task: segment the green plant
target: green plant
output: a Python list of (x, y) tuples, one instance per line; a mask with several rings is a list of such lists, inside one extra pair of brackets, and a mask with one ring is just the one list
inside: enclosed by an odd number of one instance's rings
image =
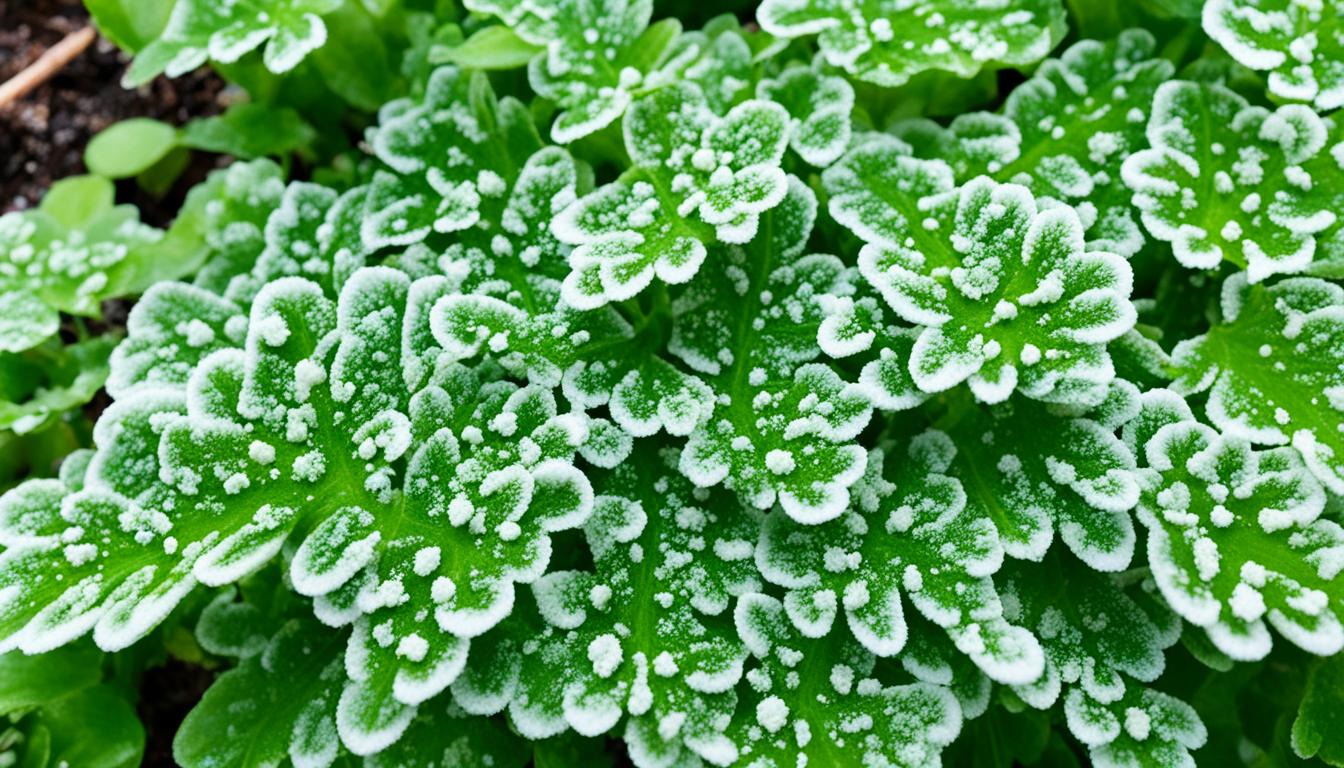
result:
[[(1338, 2), (1157, 2), (765, 0), (751, 23), (720, 16), (691, 31), (648, 1), (307, 2), (165, 3), (141, 39), (117, 0), (90, 3), (136, 55), (132, 78), (212, 62), (253, 91), (254, 101), (185, 128), (126, 122), (89, 148), (92, 171), (149, 182), (185, 147), (245, 157), (192, 189), (170, 229), (140, 228), (100, 177), (65, 183), (36, 212), (0, 218), (2, 366), (0, 425), (66, 459), (59, 472), (6, 464), (0, 508), (0, 650), (33, 654), (87, 653), (85, 634), (114, 660), (148, 644), (222, 671), (175, 735), (174, 757), (183, 766), (611, 766), (622, 749), (639, 768), (962, 765), (1342, 764), (1340, 654), (1344, 647), (1344, 350), (1339, 225), (1344, 150), (1336, 123)], [(378, 89), (359, 90), (334, 50), (370, 35), (398, 65)], [(120, 336), (75, 321), (122, 295), (139, 295)], [(102, 386), (113, 400), (85, 436), (73, 411)], [(334, 91), (345, 99), (336, 124), (312, 119), (303, 105)], [(27, 715), (8, 738), (31, 751), (44, 715)], [(93, 243), (76, 258), (53, 257), (73, 231)], [(294, 157), (315, 168), (310, 180), (286, 180)], [(334, 124), (359, 129), (361, 153)], [(22, 700), (43, 708), (62, 691)]]

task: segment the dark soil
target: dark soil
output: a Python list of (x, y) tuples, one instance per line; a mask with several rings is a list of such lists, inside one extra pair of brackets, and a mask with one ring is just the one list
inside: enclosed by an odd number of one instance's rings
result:
[(215, 672), (170, 657), (164, 665), (147, 670), (141, 682), (141, 698), (137, 706), (138, 714), (146, 729), (146, 742), (142, 768), (171, 768), (177, 765), (172, 757), (172, 740), (185, 716), (198, 702), (215, 677)]
[[(171, 80), (161, 77), (140, 88), (128, 91), (119, 84), (129, 59), (107, 40), (100, 39), (51, 79), (13, 104), (0, 108), (0, 212), (33, 207), (56, 179), (85, 172), (82, 155), (89, 138), (115, 121), (138, 116), (150, 117), (174, 124), (222, 112), (223, 81), (207, 69)], [(89, 22), (80, 0), (0, 0), (0, 82), (8, 79), (38, 59), (50, 47)], [(159, 226), (171, 219), (179, 201), (171, 191), (164, 200), (138, 199), (136, 190), (126, 189), (127, 202), (145, 203), (144, 219)], [(214, 159), (200, 154), (195, 167), (184, 174), (183, 189), (214, 165)]]

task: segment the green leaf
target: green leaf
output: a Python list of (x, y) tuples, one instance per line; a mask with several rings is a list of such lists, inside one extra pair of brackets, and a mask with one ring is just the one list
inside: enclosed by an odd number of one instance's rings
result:
[[(239, 665), (220, 676), (188, 714), (173, 739), (173, 760), (186, 768), (227, 765), (242, 768), (275, 765), (288, 758), (298, 765), (330, 765), (340, 750), (335, 724), (337, 689), (331, 684), (342, 676), (341, 657), (346, 635), (322, 626), (311, 618), (287, 620), (272, 637), (263, 637), (260, 645), (241, 659)], [(217, 636), (237, 620), (222, 609), (235, 604), (216, 602), (205, 612), (197, 631), (204, 637)]]
[(141, 764), (145, 743), (145, 732), (133, 708), (120, 691), (108, 684), (87, 689), (43, 707), (35, 716), (38, 722), (50, 735), (50, 760), (52, 765), (95, 765), (110, 768), (133, 768)]
[(1344, 724), (1341, 720), (1344, 710), (1340, 700), (1344, 687), (1344, 658), (1335, 657), (1319, 662), (1308, 674), (1306, 689), (1292, 727), (1292, 746), (1295, 753), (1304, 759), (1315, 757), (1333, 766), (1344, 764), (1344, 744), (1340, 741), (1344, 733)]
[(1060, 0), (1007, 0), (988, 8), (974, 0), (922, 0), (918, 3), (890, 0), (765, 0), (756, 13), (763, 30), (779, 37), (790, 38), (816, 35), (823, 56), (831, 66), (842, 68), (859, 79), (887, 87), (903, 86), (914, 75), (931, 70), (945, 70), (967, 79), (987, 65), (1025, 66), (1041, 60), (1065, 33), (1065, 12)]
[(941, 751), (961, 730), (962, 713), (953, 694), (944, 687), (923, 683), (888, 687), (872, 676), (873, 658), (849, 637), (839, 636), (815, 641), (798, 632), (787, 619), (785, 605), (773, 597), (753, 592), (740, 598), (734, 615), (738, 631), (754, 659), (731, 732), (755, 767), (786, 768), (804, 762), (810, 765), (876, 765), (910, 767), (938, 764)]
[(1227, 261), (1246, 269), (1253, 283), (1277, 274), (1294, 274), (1308, 269), (1316, 258), (1318, 239), (1331, 238), (1342, 193), (1333, 182), (1342, 168), (1337, 133), (1306, 105), (1287, 105), (1273, 112), (1248, 104), (1242, 97), (1220, 85), (1173, 80), (1158, 89), (1148, 127), (1149, 149), (1132, 154), (1124, 163), (1123, 174), (1146, 228), (1154, 237), (1170, 243), (1178, 261), (1188, 268), (1212, 269)]
[[(316, 283), (299, 278), (274, 279), (253, 300), (244, 344), (216, 351), (195, 364), (185, 390), (148, 386), (117, 402), (99, 422), (89, 484), (79, 491), (54, 481), (33, 481), (0, 498), (4, 537), (14, 545), (0, 556), (0, 645), (34, 651), (55, 647), (90, 630), (103, 648), (124, 648), (154, 627), (198, 583), (229, 584), (271, 560), (298, 528), (289, 576), (297, 592), (317, 598), (319, 614), (333, 624), (354, 624), (338, 725), (344, 744), (363, 755), (395, 742), (423, 702), (449, 685), (462, 669), (469, 641), (509, 614), (516, 582), (532, 582), (544, 572), (550, 555), (549, 533), (581, 525), (592, 509), (592, 486), (572, 461), (589, 436), (587, 416), (559, 413), (549, 391), (480, 380), (465, 370), (436, 362), (437, 352), (419, 324), (446, 289), (442, 276), (416, 281), (382, 266), (354, 272), (333, 302)], [(189, 344), (181, 352), (191, 361), (200, 352)]]
[(344, 0), (245, 0), (224, 4), (206, 0), (177, 0), (161, 34), (138, 53), (123, 79), (128, 88), (142, 85), (162, 73), (174, 78), (198, 67), (211, 60), (229, 65), (264, 44), (263, 60), (268, 70), (277, 74), (292, 70), (306, 55), (326, 42), (327, 32), (321, 16), (339, 8)]
[(91, 139), (85, 150), (84, 161), (92, 173), (111, 179), (127, 178), (144, 172), (162, 159), (178, 145), (178, 132), (173, 126), (149, 118), (134, 118), (115, 123), (102, 131)]
[(745, 246), (716, 249), (711, 265), (698, 275), (673, 306), (674, 323), (668, 349), (690, 367), (705, 374), (714, 391), (724, 394), (711, 417), (692, 434), (681, 459), (681, 469), (697, 486), (708, 487), (723, 483), (747, 503), (764, 510), (778, 502), (789, 516), (805, 523), (818, 523), (841, 515), (850, 500), (848, 488), (863, 474), (865, 451), (854, 441), (871, 417), (871, 407), (860, 386), (846, 382), (829, 366), (809, 363), (820, 354), (815, 341), (822, 311), (815, 298), (851, 279), (839, 259), (829, 255), (803, 254), (816, 214), (816, 199), (809, 189), (791, 177), (787, 195), (777, 208), (761, 217), (760, 235)]
[(248, 102), (231, 105), (222, 115), (190, 121), (182, 130), (180, 143), (191, 148), (230, 155), (247, 160), (262, 157), (284, 156), (308, 148), (316, 141), (317, 133), (295, 110)]
[[(909, 373), (916, 386), (925, 393), (943, 392), (966, 380), (978, 400), (1001, 403), (1016, 389), (1033, 398), (1064, 402), (1097, 401), (1115, 372), (1105, 346), (1134, 325), (1136, 313), (1129, 300), (1133, 276), (1127, 261), (1111, 253), (1085, 250), (1082, 223), (1074, 209), (1045, 200), (1038, 202), (1026, 188), (978, 176), (954, 192), (951, 169), (945, 162), (914, 159), (905, 143), (885, 136), (860, 145), (823, 173), (833, 218), (868, 242), (859, 253), (859, 272), (901, 318), (922, 328), (909, 355)], [(893, 168), (898, 183), (889, 184)]]
[[(1331, 655), (1344, 647), (1344, 628), (1339, 618), (1344, 607), (1344, 582), (1339, 581), (1339, 558), (1334, 556), (1344, 545), (1344, 528), (1321, 516), (1326, 494), (1290, 447), (1256, 450), (1245, 439), (1221, 433), (1194, 421), (1179, 408), (1160, 410), (1145, 418), (1143, 449), (1149, 466), (1142, 469), (1138, 518), (1149, 531), (1148, 552), (1153, 575), (1167, 603), (1186, 620), (1205, 629), (1216, 647), (1237, 661), (1263, 658), (1273, 645), (1266, 620), (1292, 643), (1318, 655)], [(1163, 402), (1157, 398), (1145, 411)]]
[(38, 707), (97, 685), (102, 679), (101, 666), (103, 655), (88, 643), (61, 648), (48, 654), (29, 656), (13, 651), (0, 657), (0, 712), (7, 714), (18, 713)]
[(1269, 92), (1278, 99), (1311, 103), (1322, 112), (1344, 107), (1344, 48), (1339, 40), (1344, 18), (1338, 5), (1329, 1), (1310, 7), (1283, 0), (1212, 0), (1203, 7), (1202, 22), (1205, 32), (1241, 64), (1254, 70), (1267, 71)]
[(853, 488), (858, 503), (837, 520), (821, 525), (801, 525), (777, 514), (766, 521), (758, 561), (765, 579), (787, 589), (783, 606), (799, 632), (814, 639), (827, 636), (840, 607), (849, 629), (868, 653), (893, 657), (904, 649), (909, 635), (902, 605), (909, 604), (945, 632), (986, 675), (1002, 683), (1022, 685), (1036, 680), (1044, 670), (1041, 645), (1030, 633), (1006, 620), (992, 577), (1003, 562), (1003, 549), (992, 521), (979, 509), (969, 508), (963, 484), (946, 474), (956, 450), (946, 435), (932, 430), (914, 438), (906, 451), (894, 454), (889, 464), (882, 449), (874, 449), (867, 459), (867, 475)]
[(506, 26), (489, 26), (480, 30), (459, 45), (435, 53), (435, 63), (453, 63), (465, 69), (496, 70), (507, 70), (524, 66), (544, 48), (528, 42)]
[(751, 555), (758, 519), (731, 498), (698, 491), (676, 472), (676, 452), (650, 448), (614, 471), (599, 490), (623, 495), (600, 495), (585, 531), (594, 566), (592, 571), (556, 571), (541, 578), (532, 589), (548, 627), (524, 641), (509, 711), (514, 724), (525, 737), (542, 739), (570, 728), (587, 737), (603, 733), (625, 720), (623, 736), (636, 766), (669, 765), (694, 754), (718, 766), (732, 761), (738, 753), (724, 732), (736, 704), (735, 685), (740, 678), (745, 655), (727, 610), (735, 596), (760, 587)]
[(1180, 343), (1173, 352), (1174, 389), (1185, 395), (1208, 391), (1206, 415), (1226, 435), (1264, 445), (1293, 445), (1317, 479), (1335, 494), (1344, 493), (1344, 434), (1338, 429), (1344, 402), (1344, 288), (1313, 278), (1288, 278), (1268, 287), (1249, 284), (1244, 273), (1229, 278), (1222, 287), (1223, 320), (1203, 335)]
[(657, 278), (665, 283), (682, 284), (694, 277), (714, 241), (737, 244), (749, 242), (757, 233), (761, 215), (782, 202), (790, 185), (780, 165), (789, 137), (788, 114), (777, 104), (756, 100), (740, 103), (721, 118), (712, 112), (703, 93), (693, 85), (676, 83), (635, 101), (624, 120), (625, 144), (634, 164), (620, 178), (579, 199), (551, 223), (557, 238), (575, 247), (570, 257), (571, 273), (564, 280), (562, 298), (574, 308), (589, 309), (636, 296)]
[(969, 113), (958, 115), (946, 129), (924, 118), (896, 124), (894, 133), (911, 144), (917, 157), (949, 162), (959, 183), (985, 173), (998, 181), (1025, 184), (1036, 196), (1066, 201), (1077, 209), (1086, 233), (1087, 249), (1133, 256), (1145, 241), (1130, 205), (1130, 193), (1121, 180), (1121, 163), (1131, 154), (1146, 145), (1145, 119), (1157, 87), (1173, 77), (1172, 63), (1155, 56), (1156, 41), (1146, 30), (1132, 29), (1107, 42), (1087, 40), (1076, 43), (1058, 57), (1044, 61), (1033, 77), (1009, 94), (1001, 114)]

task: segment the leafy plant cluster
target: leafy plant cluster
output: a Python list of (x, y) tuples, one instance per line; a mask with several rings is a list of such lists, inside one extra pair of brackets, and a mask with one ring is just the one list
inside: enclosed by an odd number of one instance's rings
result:
[[(130, 705), (139, 675), (166, 654), (220, 672), (175, 736), (173, 755), (182, 766), (493, 766), (609, 764), (620, 750), (639, 768), (982, 765), (1344, 764), (1344, 285), (1344, 141), (1334, 111), (1344, 104), (1343, 4), (1281, 0), (1070, 0), (776, 0), (686, 26), (698, 9), (643, 0), (175, 0), (87, 0), (102, 30), (135, 54), (128, 84), (212, 64), (245, 94), (226, 114), (177, 128), (141, 120), (116, 125), (89, 146), (90, 175), (61, 182), (35, 210), (0, 217), (0, 447), (15, 458), (1, 466), (0, 578), (0, 765), (134, 765), (145, 739)], [(239, 157), (192, 190), (172, 226), (158, 230), (115, 201), (114, 178), (166, 190), (194, 150)], [(78, 737), (94, 710), (102, 731)], [(107, 408), (80, 410), (102, 389)], [(136, 297), (123, 324), (110, 315)]]

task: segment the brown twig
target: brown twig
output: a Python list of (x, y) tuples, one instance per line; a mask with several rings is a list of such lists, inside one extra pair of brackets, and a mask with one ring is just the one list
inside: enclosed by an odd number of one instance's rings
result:
[(37, 60), (0, 86), (0, 109), (16, 101), (52, 77), (87, 49), (96, 40), (97, 34), (92, 26), (86, 26), (76, 31), (69, 33), (58, 43), (43, 53)]

